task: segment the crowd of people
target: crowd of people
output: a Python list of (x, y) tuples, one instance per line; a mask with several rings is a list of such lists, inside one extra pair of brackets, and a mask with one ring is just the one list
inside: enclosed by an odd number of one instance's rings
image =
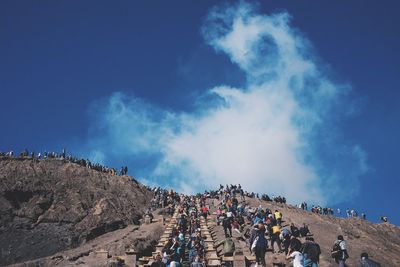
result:
[[(232, 256), (236, 246), (232, 238), (234, 231), (246, 241), (251, 252), (255, 255), (258, 266), (266, 266), (265, 255), (268, 248), (274, 253), (284, 253), (287, 259), (293, 259), (293, 267), (317, 267), (321, 251), (320, 247), (311, 234), (308, 226), (304, 223), (300, 228), (293, 224), (282, 226), (284, 214), (278, 209), (273, 210), (261, 207), (251, 207), (245, 202), (246, 197), (256, 198), (281, 204), (286, 204), (286, 198), (282, 196), (274, 196), (270, 197), (266, 194), (259, 195), (258, 193), (244, 191), (240, 184), (221, 186), (217, 190), (205, 192), (196, 196), (188, 196), (158, 187), (153, 189), (154, 197), (151, 202), (151, 207), (147, 213), (151, 216), (151, 210), (162, 208), (167, 208), (167, 212), (171, 217), (176, 211), (178, 215), (178, 221), (160, 255), (156, 256), (155, 266), (180, 267), (183, 262), (186, 250), (189, 256), (188, 260), (192, 267), (198, 267), (203, 266), (205, 253), (204, 240), (200, 230), (200, 217), (206, 218), (211, 214), (206, 204), (207, 198), (217, 199), (219, 203), (216, 208), (216, 214), (217, 224), (223, 228), (225, 239), (215, 245), (224, 245), (224, 256)], [(115, 175), (127, 175), (128, 167), (122, 167), (119, 172), (114, 168), (110, 168), (97, 163), (93, 163), (87, 159), (80, 159), (67, 154), (64, 148), (61, 153), (52, 152), (36, 153), (26, 149), (16, 156), (13, 151), (0, 152), (0, 158), (30, 158), (35, 160), (62, 159), (98, 171)], [(346, 266), (346, 261), (349, 257), (347, 250), (347, 245), (342, 235), (339, 235), (333, 245), (331, 254), (340, 267)], [(333, 215), (335, 211), (331, 208), (312, 205), (310, 211), (317, 214), (328, 215)], [(364, 266), (379, 266), (369, 259), (366, 252), (360, 256)], [(358, 213), (353, 209), (346, 209), (347, 217), (358, 217)], [(308, 210), (307, 202), (303, 202), (298, 207), (304, 210)], [(389, 221), (385, 215), (380, 218), (384, 222)], [(366, 220), (366, 214), (362, 213), (361, 218)], [(200, 208), (195, 204), (200, 200)], [(336, 211), (340, 215), (340, 208)], [(250, 228), (245, 225), (251, 224)]]
[[(289, 258), (293, 257), (296, 262), (299, 258), (301, 252), (302, 262), (308, 261), (310, 264), (300, 266), (311, 266), (312, 263), (318, 264), (320, 251), (318, 244), (314, 242), (313, 238), (308, 236), (310, 232), (308, 227), (305, 223), (300, 227), (296, 227), (293, 223), (287, 228), (282, 226), (283, 218), (283, 214), (277, 209), (273, 211), (268, 208), (263, 209), (262, 206), (256, 207), (251, 207), (244, 201), (239, 201), (235, 195), (227, 192), (231, 192), (228, 187), (219, 197), (220, 202), (216, 209), (217, 223), (222, 226), (226, 238), (223, 242), (229, 242), (232, 235), (232, 229), (245, 238), (250, 250), (256, 257), (257, 264), (261, 266), (265, 266), (265, 256), (268, 246), (275, 253), (285, 253)], [(284, 197), (275, 197), (269, 200), (279, 203), (284, 203)], [(303, 245), (300, 241), (299, 237), (307, 238)], [(263, 194), (262, 199), (266, 200), (267, 195)], [(250, 222), (251, 228), (245, 226)]]
[[(223, 229), (225, 238), (216, 243), (216, 247), (223, 245), (223, 256), (234, 256), (235, 249), (234, 232), (236, 232), (236, 238), (246, 241), (248, 248), (255, 257), (257, 266), (266, 266), (265, 257), (267, 251), (285, 255), (286, 259), (291, 259), (294, 267), (317, 267), (320, 259), (321, 249), (319, 245), (314, 239), (307, 224), (296, 226), (293, 222), (289, 225), (284, 225), (284, 214), (278, 209), (273, 210), (260, 206), (252, 207), (245, 201), (244, 196), (257, 197), (256, 194), (245, 192), (240, 185), (222, 186), (216, 191), (207, 191), (203, 194), (192, 196), (179, 195), (171, 191), (164, 190), (160, 188), (154, 188), (155, 195), (152, 202), (152, 208), (172, 208), (168, 213), (172, 215), (177, 210), (179, 220), (163, 250), (163, 254), (158, 256), (159, 264), (163, 263), (166, 265), (153, 265), (157, 266), (182, 266), (184, 251), (188, 249), (189, 263), (194, 267), (204, 266), (204, 240), (200, 231), (200, 216), (206, 218), (211, 215), (206, 203), (207, 198), (213, 199), (213, 206), (216, 202), (215, 210), (217, 225)], [(339, 235), (333, 243), (331, 254), (339, 267), (345, 267), (348, 257), (347, 244), (342, 235)], [(380, 266), (379, 264), (369, 259), (367, 253), (362, 253), (359, 266)], [(316, 206), (310, 211), (322, 214), (330, 214), (330, 210), (326, 211), (320, 207)], [(200, 200), (200, 209), (196, 209), (196, 197)], [(274, 200), (270, 200), (281, 204), (279, 199)]]
[[(331, 215), (331, 216), (335, 215), (335, 210), (329, 207), (322, 208), (321, 206), (317, 205), (313, 205), (310, 210), (313, 213), (323, 215)], [(351, 209), (347, 208), (345, 212), (345, 216), (348, 218), (360, 218), (364, 220), (368, 219), (366, 213), (361, 213), (359, 216), (359, 214), (355, 209)], [(301, 209), (303, 210), (308, 211), (308, 206), (306, 202), (303, 202), (297, 206)], [(387, 217), (383, 216), (379, 219), (383, 222), (388, 222)], [(341, 209), (337, 208), (336, 213), (337, 217), (341, 215)]]
[[(160, 188), (155, 188), (154, 191), (155, 194), (151, 204), (152, 209), (161, 208), (168, 208), (168, 213), (171, 214), (177, 213), (177, 222), (172, 231), (160, 254), (156, 256), (154, 261), (151, 266), (154, 267), (179, 267), (183, 266), (183, 262), (187, 260), (191, 267), (200, 267), (204, 266), (205, 250), (204, 238), (202, 235), (200, 228), (200, 216), (207, 218), (209, 211), (205, 203), (205, 196), (199, 199), (194, 196), (187, 196), (182, 194), (178, 194), (171, 190), (164, 190)], [(186, 251), (189, 259), (184, 258)], [(199, 201), (200, 207), (198, 209), (197, 201)]]
[(83, 166), (87, 168), (95, 170), (100, 172), (107, 173), (113, 175), (127, 175), (128, 171), (128, 167), (126, 166), (121, 167), (119, 171), (115, 168), (108, 167), (98, 163), (92, 163), (89, 159), (77, 158), (71, 155), (67, 154), (65, 149), (62, 150), (62, 152), (40, 152), (36, 153), (33, 151), (29, 151), (26, 149), (17, 155), (12, 151), (4, 152), (0, 151), (0, 158), (6, 159), (10, 158), (25, 159), (30, 158), (28, 159), (39, 160), (56, 159), (60, 159)]

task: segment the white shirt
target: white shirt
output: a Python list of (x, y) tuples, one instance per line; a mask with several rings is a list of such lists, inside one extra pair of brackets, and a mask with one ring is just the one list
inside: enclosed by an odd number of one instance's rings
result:
[(303, 256), (300, 252), (296, 251), (289, 255), (293, 258), (293, 267), (304, 267), (303, 262)]
[(346, 250), (347, 248), (345, 241), (340, 241), (339, 245), (341, 249), (342, 250)]

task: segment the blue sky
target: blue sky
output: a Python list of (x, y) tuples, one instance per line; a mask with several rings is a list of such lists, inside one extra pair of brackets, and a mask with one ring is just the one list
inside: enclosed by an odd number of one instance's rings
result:
[[(221, 1), (119, 1), (115, 2), (99, 1), (0, 1), (0, 83), (2, 111), (0, 117), (2, 124), (0, 150), (61, 150), (64, 146), (74, 154), (90, 157), (112, 166), (128, 165), (131, 174), (145, 181), (174, 186), (187, 191), (193, 186), (204, 188), (230, 179), (245, 182), (274, 194), (285, 193), (296, 202), (301, 199), (365, 211), (371, 220), (385, 214), (396, 224), (400, 223), (396, 205), (400, 200), (397, 191), (400, 140), (400, 112), (398, 87), (400, 34), (397, 1), (355, 1), (348, 2), (330, 1), (263, 1), (257, 5), (239, 4), (224, 5)], [(295, 41), (295, 46), (283, 50), (282, 34)]]

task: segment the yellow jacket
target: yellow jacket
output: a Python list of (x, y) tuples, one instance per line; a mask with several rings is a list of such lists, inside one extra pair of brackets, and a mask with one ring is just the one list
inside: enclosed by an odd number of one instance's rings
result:
[(282, 213), (278, 211), (279, 212), (276, 212), (274, 213), (275, 219), (281, 219), (282, 217)]

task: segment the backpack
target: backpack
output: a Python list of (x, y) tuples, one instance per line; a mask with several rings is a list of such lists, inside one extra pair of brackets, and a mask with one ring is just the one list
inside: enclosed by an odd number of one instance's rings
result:
[(267, 241), (264, 235), (264, 233), (262, 233), (258, 235), (257, 236), (254, 240), (252, 244), (251, 249), (252, 252), (259, 251), (265, 251), (268, 246)]
[(259, 251), (265, 251), (267, 249), (268, 245), (267, 241), (264, 235), (264, 233), (261, 233), (258, 237), (258, 239), (256, 243), (256, 250)]
[(231, 224), (231, 220), (230, 217), (228, 217), (223, 220), (223, 225), (224, 227), (228, 227), (228, 229)]
[(285, 237), (289, 236), (290, 235), (290, 231), (288, 229), (284, 228), (281, 232), (282, 236)]
[(342, 254), (342, 251), (340, 247), (340, 244), (342, 241), (338, 242), (334, 242), (336, 243), (334, 244), (331, 252), (331, 257), (335, 259), (340, 258)]
[(281, 227), (278, 225), (276, 225), (272, 227), (272, 230), (273, 234), (278, 234), (279, 235), (281, 231)]
[(318, 261), (318, 257), (320, 253), (320, 250), (318, 245), (314, 243), (306, 242), (304, 245), (303, 249), (302, 247), (302, 253), (307, 256), (305, 257), (315, 263)]

